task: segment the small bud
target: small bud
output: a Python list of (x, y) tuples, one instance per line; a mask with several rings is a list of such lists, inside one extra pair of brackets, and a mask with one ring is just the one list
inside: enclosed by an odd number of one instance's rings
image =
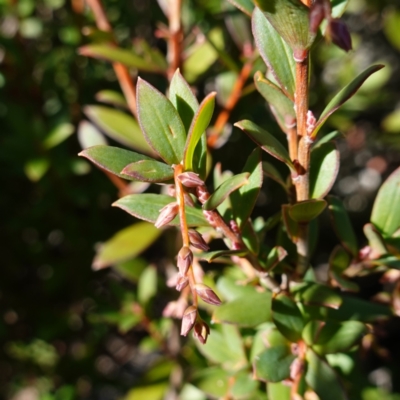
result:
[(205, 186), (198, 186), (196, 189), (196, 195), (200, 202), (203, 204), (209, 199), (210, 195), (207, 190)]
[(189, 280), (187, 276), (181, 276), (181, 274), (178, 278), (176, 285), (176, 290), (180, 292), (181, 291), (186, 287), (188, 286), (189, 282)]
[(177, 265), (181, 275), (184, 276), (186, 275), (189, 269), (193, 262), (193, 254), (189, 247), (185, 246), (183, 246), (179, 252), (178, 255)]
[(199, 321), (195, 323), (194, 328), (193, 334), (195, 338), (201, 342), (203, 344), (205, 344), (210, 333), (210, 330), (207, 324), (203, 321)]
[(194, 288), (201, 299), (206, 302), (213, 305), (219, 305), (221, 304), (221, 300), (219, 298), (212, 289), (205, 285), (200, 283), (199, 283), (194, 286)]
[(193, 229), (190, 229), (188, 232), (190, 241), (193, 246), (199, 249), (204, 251), (208, 251), (209, 249), (209, 247), (200, 233)]
[(299, 63), (303, 62), (306, 58), (309, 50), (301, 48), (295, 48), (293, 54), (294, 60)]
[(328, 24), (327, 33), (328, 37), (332, 40), (332, 42), (342, 49), (347, 52), (352, 49), (352, 45), (351, 38), (349, 31), (345, 23), (339, 19), (330, 19)]
[(329, 17), (329, 13), (327, 16), (326, 13), (326, 8), (324, 0), (317, 0), (311, 5), (310, 9), (309, 20), (310, 21), (309, 25), (309, 29), (312, 34), (316, 34), (323, 19)]
[(299, 358), (295, 358), (293, 362), (291, 363), (290, 368), (290, 376), (292, 380), (294, 380), (298, 379), (298, 376), (302, 374), (304, 371), (304, 362), (303, 360)]
[(194, 207), (194, 202), (192, 198), (189, 193), (184, 193), (184, 198), (185, 204), (189, 206)]
[(191, 172), (185, 172), (178, 175), (178, 178), (183, 185), (187, 187), (194, 188), (198, 187), (199, 186), (204, 186), (204, 181), (200, 178), (198, 174)]
[(203, 210), (203, 214), (205, 217), (208, 223), (213, 226), (215, 224), (214, 213), (213, 211)]
[(313, 131), (315, 127), (317, 121), (314, 115), (310, 109), (307, 113), (307, 117), (306, 124), (307, 133), (310, 135)]
[(178, 203), (174, 202), (167, 205), (160, 210), (160, 213), (154, 225), (157, 229), (168, 224), (173, 220), (178, 213), (179, 209)]
[(181, 335), (183, 336), (187, 336), (187, 335), (193, 327), (195, 323), (197, 316), (197, 308), (194, 306), (189, 306), (184, 312), (182, 319), (181, 331)]

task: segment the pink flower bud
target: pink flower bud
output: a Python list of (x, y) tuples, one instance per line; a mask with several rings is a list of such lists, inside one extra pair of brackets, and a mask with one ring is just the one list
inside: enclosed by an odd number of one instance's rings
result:
[(205, 186), (198, 186), (196, 189), (196, 195), (200, 202), (203, 204), (209, 199), (210, 195), (207, 190)]
[(186, 275), (193, 262), (193, 254), (189, 247), (185, 246), (183, 246), (179, 252), (178, 255), (177, 265), (181, 275), (184, 276)]
[(204, 251), (208, 251), (209, 249), (209, 247), (205, 241), (200, 233), (193, 229), (190, 229), (188, 232), (190, 241), (193, 246), (199, 249)]
[(203, 321), (199, 321), (195, 323), (194, 328), (193, 334), (195, 338), (201, 342), (203, 344), (205, 344), (210, 333), (210, 330), (207, 324)]
[(187, 335), (193, 327), (195, 323), (197, 316), (197, 308), (194, 306), (189, 306), (184, 312), (182, 319), (181, 331), (181, 335), (183, 336), (187, 336)]
[(194, 188), (198, 187), (199, 186), (204, 186), (204, 181), (200, 178), (198, 174), (191, 172), (185, 172), (178, 175), (178, 178), (183, 185), (187, 187)]
[(193, 207), (194, 207), (194, 202), (192, 198), (189, 193), (184, 193), (184, 198), (185, 204), (190, 206)]
[(189, 280), (187, 276), (181, 276), (181, 274), (178, 278), (176, 285), (176, 290), (180, 292), (181, 291), (189, 284)]
[(221, 304), (221, 300), (219, 298), (211, 288), (203, 284), (199, 283), (197, 283), (194, 287), (195, 290), (201, 299), (206, 302), (213, 305), (219, 305)]
[(179, 208), (178, 203), (174, 202), (167, 205), (160, 210), (160, 213), (154, 225), (157, 229), (168, 224), (173, 220), (178, 213), (179, 212)]
[(328, 24), (327, 33), (328, 37), (332, 40), (332, 42), (342, 49), (347, 52), (352, 49), (352, 45), (351, 38), (349, 31), (345, 23), (339, 19), (330, 19)]
[(310, 134), (312, 133), (315, 127), (317, 121), (314, 115), (310, 109), (307, 113), (307, 118), (306, 123), (307, 133)]

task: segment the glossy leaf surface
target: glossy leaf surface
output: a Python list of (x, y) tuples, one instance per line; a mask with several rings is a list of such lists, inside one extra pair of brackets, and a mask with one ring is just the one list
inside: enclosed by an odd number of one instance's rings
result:
[[(143, 220), (154, 223), (158, 217), (160, 210), (169, 203), (176, 201), (176, 198), (170, 196), (147, 193), (145, 194), (135, 194), (126, 196), (113, 203), (113, 206), (120, 208), (132, 215)], [(208, 226), (208, 223), (204, 217), (202, 211), (199, 209), (187, 206), (185, 207), (188, 226)], [(177, 216), (169, 225), (179, 225), (179, 220)]]
[(379, 190), (376, 198), (374, 204), (371, 216), (371, 221), (380, 231), (384, 236), (389, 237), (393, 235), (400, 227), (400, 168), (398, 168), (388, 177)]
[(139, 79), (137, 86), (138, 117), (141, 128), (149, 144), (160, 156), (167, 164), (179, 164), (183, 158), (183, 154), (186, 138), (186, 134), (184, 126), (177, 111), (172, 103), (160, 92), (144, 80)]
[(289, 214), (292, 219), (296, 222), (300, 223), (309, 222), (314, 219), (323, 212), (327, 204), (325, 200), (311, 199), (313, 200), (306, 200), (295, 204), (289, 207)]
[(122, 175), (126, 175), (131, 177), (137, 180), (147, 182), (162, 182), (167, 181), (173, 179), (174, 173), (173, 169), (169, 166), (163, 163), (159, 162), (155, 160), (141, 160), (128, 165), (121, 171)]
[(134, 118), (124, 112), (111, 108), (103, 106), (86, 106), (84, 109), (85, 114), (106, 134), (111, 138), (127, 146), (150, 155), (154, 153), (146, 141), (142, 133), (138, 124)]
[(310, 197), (315, 199), (324, 198), (329, 192), (335, 182), (339, 169), (340, 163), (339, 159), (340, 155), (334, 143), (329, 142), (321, 145), (311, 151), (310, 172)]
[(139, 222), (120, 231), (106, 242), (101, 245), (100, 249), (95, 258), (92, 265), (94, 269), (101, 269), (127, 260), (135, 257), (145, 250), (149, 246), (159, 237), (161, 231), (155, 228), (152, 224), (145, 222)]
[(88, 159), (100, 168), (112, 173), (122, 178), (132, 180), (137, 178), (121, 173), (121, 172), (127, 165), (145, 160), (149, 161), (153, 161), (151, 158), (131, 151), (115, 147), (103, 145), (97, 145), (83, 150), (79, 155)]
[(294, 100), (295, 86), (295, 61), (293, 57), (293, 52), (289, 45), (284, 41), (265, 16), (259, 8), (255, 7), (252, 18), (252, 30), (257, 47), (264, 61), (270, 69), (275, 79), (283, 91), (290, 99)]

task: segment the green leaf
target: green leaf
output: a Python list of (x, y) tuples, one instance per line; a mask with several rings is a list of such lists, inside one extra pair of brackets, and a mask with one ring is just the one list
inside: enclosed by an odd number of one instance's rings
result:
[(69, 123), (61, 123), (56, 126), (50, 133), (43, 142), (43, 147), (47, 150), (48, 150), (60, 144), (64, 141), (74, 133), (75, 129), (73, 125)]
[(332, 141), (337, 138), (343, 138), (344, 136), (341, 132), (337, 131), (334, 131), (321, 137), (317, 139), (313, 146), (312, 151), (314, 151), (322, 145)]
[(46, 173), (50, 167), (50, 162), (48, 159), (44, 158), (34, 158), (36, 159), (29, 160), (24, 166), (24, 171), (29, 180), (33, 182), (38, 182)]
[(311, 154), (310, 169), (310, 197), (316, 199), (323, 198), (328, 194), (336, 179), (339, 170), (340, 162), (340, 154), (333, 142), (327, 142), (329, 143), (321, 144), (312, 150)]
[(93, 124), (86, 120), (82, 120), (79, 124), (77, 132), (78, 140), (80, 144), (82, 149), (87, 149), (87, 148), (99, 145), (107, 145), (107, 141), (105, 137)]
[(340, 18), (344, 13), (348, 5), (349, 1), (350, 0), (331, 0), (332, 12), (332, 17), (335, 18)]
[(265, 151), (274, 157), (283, 162), (292, 170), (294, 170), (294, 168), (288, 153), (286, 149), (276, 138), (266, 131), (257, 125), (252, 122), (248, 120), (243, 120), (234, 124), (234, 125), (248, 134), (251, 139), (256, 143)]
[(138, 300), (141, 305), (146, 305), (149, 301), (152, 298), (156, 295), (157, 291), (157, 269), (153, 266), (148, 266), (142, 273), (139, 279), (138, 283), (137, 292), (137, 296)]
[(102, 59), (107, 61), (120, 63), (132, 68), (138, 69), (143, 71), (161, 73), (165, 72), (165, 68), (157, 63), (153, 63), (135, 54), (133, 51), (106, 44), (91, 44), (79, 48), (79, 53), (84, 56), (91, 57), (98, 59)]
[(304, 323), (302, 315), (299, 309), (294, 301), (290, 299), (286, 294), (280, 294), (272, 299), (272, 319), (280, 333), (292, 342), (297, 342), (301, 337), (301, 333), (304, 327)]
[(299, 224), (291, 218), (290, 213), (290, 209), (291, 205), (287, 205), (285, 204), (281, 206), (282, 210), (282, 215), (284, 226), (286, 230), (287, 234), (293, 243), (296, 243), (298, 239), (299, 233)]
[(279, 246), (276, 246), (272, 248), (272, 249), (268, 254), (265, 263), (262, 259), (263, 264), (263, 268), (264, 267), (266, 271), (270, 271), (274, 268), (286, 257), (288, 253), (287, 252), (283, 247)]
[(376, 256), (381, 256), (387, 253), (388, 253), (384, 240), (380, 233), (374, 225), (370, 223), (369, 223), (365, 225), (364, 226), (363, 230), (365, 235), (368, 240), (368, 243), (371, 248)]
[(260, 240), (258, 235), (255, 231), (252, 223), (250, 219), (245, 223), (243, 224), (241, 232), (242, 234), (242, 238), (245, 245), (254, 255), (258, 255), (260, 248)]
[(198, 254), (198, 257), (202, 260), (204, 260), (210, 263), (215, 260), (222, 257), (238, 256), (240, 257), (244, 256), (248, 253), (247, 250), (218, 250), (216, 251), (215, 251), (203, 253)]
[(313, 350), (320, 355), (331, 354), (348, 351), (367, 331), (365, 324), (358, 321), (347, 321), (343, 322), (331, 321), (310, 321), (305, 327), (303, 331), (303, 338), (308, 345), (312, 346)]
[(130, 164), (125, 167), (121, 172), (122, 175), (126, 175), (140, 181), (151, 182), (155, 183), (167, 181), (173, 179), (174, 174), (174, 170), (169, 166), (163, 163), (153, 160), (142, 160)]
[(223, 304), (214, 310), (212, 321), (218, 323), (236, 324), (242, 326), (253, 327), (270, 320), (271, 316), (271, 292), (265, 292), (263, 293), (255, 292), (254, 293), (241, 296), (230, 302)]
[(324, 285), (311, 282), (303, 282), (298, 286), (293, 289), (294, 297), (296, 301), (301, 302), (308, 305), (315, 305), (322, 306), (335, 309), (338, 309), (342, 303), (342, 298), (339, 293), (328, 287)]
[(224, 300), (229, 301), (233, 300), (239, 297), (245, 297), (257, 292), (253, 286), (246, 285), (241, 281), (239, 279), (235, 279), (229, 276), (222, 275), (218, 280), (216, 286), (218, 290), (218, 294), (221, 294)]
[(184, 153), (184, 166), (185, 170), (194, 170), (196, 173), (193, 163), (193, 159), (196, 147), (199, 141), (204, 134), (211, 120), (212, 115), (214, 110), (216, 92), (212, 92), (203, 100), (198, 109), (194, 117), (190, 127), (186, 142)]
[(144, 80), (139, 78), (137, 85), (138, 118), (142, 131), (150, 145), (164, 160), (167, 164), (179, 164), (183, 158), (183, 154), (186, 138), (186, 134), (184, 126), (177, 111), (172, 103), (160, 92)]
[(135, 257), (136, 258), (113, 265), (113, 269), (117, 271), (121, 276), (128, 280), (132, 282), (137, 283), (138, 280), (141, 274), (147, 266), (147, 262), (143, 258)]
[(270, 382), (279, 382), (290, 377), (290, 366), (296, 357), (290, 352), (290, 347), (283, 345), (278, 345), (267, 349), (255, 358), (254, 371), (255, 379)]
[(307, 50), (311, 45), (315, 36), (310, 32), (309, 25), (309, 8), (303, 4), (300, 0), (255, 0), (255, 4), (259, 7), (271, 24), (291, 48), (294, 52)]
[(176, 108), (185, 128), (186, 132), (188, 133), (194, 116), (200, 106), (197, 100), (190, 87), (183, 77), (178, 68), (173, 76), (170, 84), (168, 97), (171, 102)]
[(148, 145), (142, 133), (138, 124), (134, 118), (123, 112), (112, 108), (101, 106), (87, 106), (83, 108), (85, 113), (106, 135), (120, 143), (139, 151), (150, 155), (154, 154), (153, 150)]
[(97, 92), (95, 96), (96, 100), (100, 102), (109, 104), (126, 109), (128, 109), (128, 106), (124, 96), (120, 93), (112, 90), (102, 90), (98, 92)]
[(133, 177), (120, 173), (127, 165), (144, 160), (152, 161), (152, 159), (146, 156), (127, 150), (115, 147), (102, 145), (98, 145), (86, 149), (79, 153), (79, 155), (88, 159), (101, 169), (105, 170), (125, 179), (133, 180)]
[(396, 256), (392, 255), (387, 255), (370, 261), (374, 265), (380, 265), (388, 267), (386, 268), (400, 269), (400, 258)]
[(313, 200), (307, 200), (296, 203), (289, 208), (289, 214), (292, 219), (296, 222), (301, 223), (305, 223), (309, 222), (314, 219), (321, 214), (326, 207), (327, 204), (325, 200), (311, 199)]
[(356, 293), (359, 289), (357, 284), (348, 280), (343, 274), (346, 269), (350, 266), (351, 262), (351, 256), (344, 248), (340, 246), (336, 246), (334, 250), (333, 250), (329, 259), (329, 275), (337, 284), (342, 290), (355, 291)]
[(263, 161), (262, 164), (263, 174), (268, 177), (272, 179), (282, 186), (286, 193), (287, 191), (288, 193), (288, 188), (286, 183), (284, 179), (280, 173), (275, 167), (275, 166), (268, 162)]
[(249, 16), (251, 16), (254, 8), (254, 4), (253, 4), (252, 0), (228, 0), (230, 3)]
[(318, 132), (330, 115), (335, 112), (335, 111), (355, 94), (369, 76), (378, 71), (384, 67), (383, 65), (375, 65), (371, 66), (365, 70), (350, 83), (345, 87), (337, 94), (334, 97), (325, 108), (316, 124), (314, 129), (310, 136), (314, 139), (318, 133)]
[[(158, 217), (160, 209), (172, 202), (177, 201), (174, 197), (156, 194), (147, 193), (145, 194), (135, 194), (126, 196), (113, 203), (113, 206), (118, 207), (136, 217), (143, 220), (154, 223)], [(210, 226), (203, 215), (202, 210), (187, 206), (185, 208), (188, 226)], [(169, 225), (179, 226), (179, 218), (175, 217), (173, 221)]]
[[(228, 372), (219, 367), (210, 367), (202, 369), (193, 375), (192, 381), (195, 386), (212, 398), (222, 398), (226, 394), (229, 389), (229, 377)], [(145, 397), (141, 397), (144, 399)]]
[(380, 231), (385, 237), (390, 237), (399, 229), (400, 225), (400, 168), (397, 168), (386, 180), (380, 188), (374, 203), (371, 217), (371, 221)]
[(118, 232), (110, 239), (106, 242), (102, 244), (93, 262), (92, 267), (96, 270), (134, 258), (150, 246), (160, 235), (161, 231), (155, 228), (153, 225), (146, 222), (139, 222)]
[(341, 201), (337, 198), (333, 196), (328, 196), (329, 209), (331, 216), (332, 222), (335, 229), (337, 235), (342, 244), (354, 257), (358, 257), (358, 246), (356, 237), (349, 217)]
[(235, 214), (236, 221), (241, 228), (249, 218), (256, 203), (263, 181), (263, 175), (261, 159), (261, 150), (257, 147), (249, 156), (243, 169), (243, 173), (249, 173), (248, 183), (240, 188), (231, 195), (232, 208)]
[(295, 75), (296, 63), (293, 57), (293, 52), (289, 45), (284, 41), (259, 8), (255, 7), (252, 18), (252, 29), (256, 44), (257, 47), (261, 56), (271, 71), (275, 79), (286, 96), (292, 100), (294, 100), (295, 87)]
[(259, 92), (265, 99), (268, 103), (272, 109), (275, 116), (276, 116), (281, 127), (286, 128), (287, 122), (296, 119), (296, 114), (294, 108), (294, 103), (283, 93), (281, 89), (269, 80), (263, 77), (262, 73), (259, 70), (254, 76), (254, 80), (256, 87)]
[(347, 397), (335, 372), (326, 361), (315, 354), (315, 352), (310, 349), (307, 351), (306, 358), (308, 365), (305, 379), (309, 386), (314, 390), (321, 400), (347, 400)]
[(228, 179), (223, 182), (215, 191), (203, 205), (203, 210), (213, 210), (219, 206), (232, 192), (238, 189), (244, 185), (248, 183), (248, 179), (250, 174), (248, 172), (235, 175)]
[(129, 390), (127, 394), (124, 398), (124, 400), (134, 400), (138, 399), (155, 400), (162, 400), (167, 392), (169, 386), (167, 382), (163, 382), (152, 385), (135, 387), (135, 388)]
[(290, 400), (291, 398), (291, 387), (286, 385), (283, 383), (268, 383), (267, 387), (268, 399), (271, 400)]

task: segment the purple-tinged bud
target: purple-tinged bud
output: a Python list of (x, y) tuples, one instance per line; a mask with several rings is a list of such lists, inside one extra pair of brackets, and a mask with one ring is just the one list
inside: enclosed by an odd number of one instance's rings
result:
[(209, 247), (200, 233), (193, 229), (190, 229), (188, 232), (190, 241), (191, 243), (194, 247), (204, 251), (208, 251), (209, 249)]
[(182, 319), (181, 331), (181, 335), (183, 336), (187, 336), (187, 335), (194, 326), (197, 318), (197, 308), (194, 306), (189, 306), (184, 312)]
[(191, 194), (185, 193), (184, 194), (184, 200), (185, 204), (189, 206), (194, 207), (194, 205), (195, 205), (193, 200), (191, 196), (189, 195)]
[(183, 185), (190, 188), (195, 188), (199, 186), (204, 186), (204, 182), (199, 176), (199, 175), (193, 172), (185, 172), (178, 175), (178, 178)]
[(207, 324), (203, 321), (197, 321), (194, 326), (193, 334), (195, 338), (201, 342), (203, 344), (205, 344), (210, 333), (210, 330)]
[(177, 202), (174, 202), (167, 205), (160, 210), (160, 213), (154, 225), (157, 229), (168, 224), (173, 220), (178, 213), (179, 211), (179, 207)]
[(213, 226), (215, 224), (214, 213), (213, 211), (203, 210), (203, 214), (205, 217), (208, 223)]
[(205, 186), (198, 186), (196, 189), (196, 195), (200, 202), (203, 204), (209, 199), (210, 195), (207, 190)]
[(328, 23), (327, 33), (333, 43), (347, 52), (352, 50), (352, 45), (351, 36), (348, 29), (346, 24), (342, 20), (338, 19), (330, 19)]
[(324, 2), (325, 1), (317, 0), (311, 5), (310, 9), (309, 18), (310, 23), (309, 24), (309, 29), (312, 34), (316, 34), (323, 19), (327, 17), (325, 13), (325, 7)]
[(202, 300), (210, 304), (215, 305), (219, 305), (221, 304), (221, 300), (219, 298), (211, 288), (203, 284), (199, 283), (198, 283), (194, 285), (194, 288), (197, 293)]
[(180, 292), (181, 291), (186, 287), (188, 286), (189, 282), (189, 280), (187, 276), (179, 276), (176, 285), (176, 290)]
[(314, 115), (310, 109), (307, 113), (307, 117), (306, 124), (307, 133), (310, 135), (313, 131), (315, 127), (317, 121)]
[(186, 275), (193, 262), (193, 254), (189, 247), (185, 246), (183, 246), (179, 252), (178, 254), (177, 265), (181, 275), (184, 276)]

